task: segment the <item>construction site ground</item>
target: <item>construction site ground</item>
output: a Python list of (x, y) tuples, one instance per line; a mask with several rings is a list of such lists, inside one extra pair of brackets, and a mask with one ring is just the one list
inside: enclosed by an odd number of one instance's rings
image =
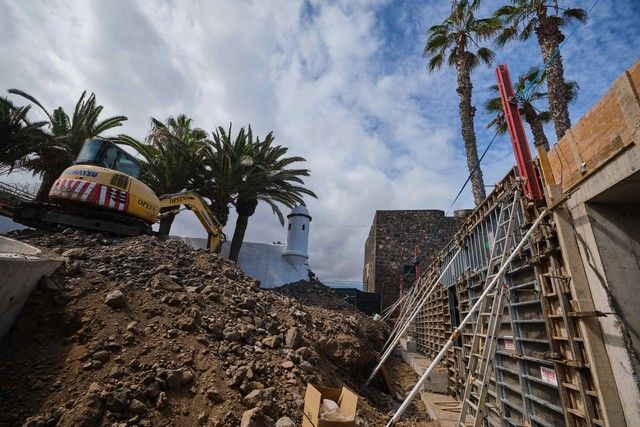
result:
[[(310, 383), (332, 387), (347, 386), (360, 396), (356, 425), (381, 426), (400, 405), (400, 400), (418, 377), (401, 359), (393, 359), (386, 365), (401, 392), (395, 397), (378, 377), (370, 387), (362, 385), (375, 364), (389, 329), (384, 323), (372, 319), (341, 300), (320, 282), (301, 282), (275, 291), (259, 289), (259, 284), (222, 256), (193, 249), (181, 242), (160, 240), (155, 237), (117, 238), (66, 229), (61, 234), (29, 230), (10, 233), (9, 237), (62, 254), (67, 260), (54, 275), (43, 280), (30, 297), (13, 328), (0, 343), (0, 425), (59, 426), (126, 425), (203, 425), (220, 426), (301, 425), (305, 388)], [(400, 426), (430, 426), (427, 408), (419, 400), (409, 408)]]

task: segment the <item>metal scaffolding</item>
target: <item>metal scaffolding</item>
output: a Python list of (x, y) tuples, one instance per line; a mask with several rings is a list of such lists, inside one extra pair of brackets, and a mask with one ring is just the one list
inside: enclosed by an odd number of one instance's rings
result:
[[(563, 273), (563, 261), (559, 251), (552, 217), (546, 217), (525, 243), (522, 238), (531, 230), (534, 218), (540, 217), (541, 209), (521, 201), (515, 208), (511, 247), (522, 246), (505, 267), (503, 278), (507, 298), (501, 318), (497, 325), (496, 351), (492, 358), (493, 372), (487, 376), (486, 409), (481, 416), (486, 424), (496, 426), (604, 425), (599, 403), (600, 393), (593, 385), (592, 373), (576, 323), (578, 319), (570, 307), (571, 295), (567, 278)], [(471, 311), (487, 288), (488, 266), (500, 216), (500, 204), (505, 200), (512, 200), (521, 183), (513, 171), (499, 183), (496, 189), (466, 222), (461, 230), (444, 250), (429, 270), (444, 271), (438, 285), (422, 303), (413, 323), (413, 331), (418, 351), (431, 358), (436, 358), (450, 339), (451, 334), (459, 327), (460, 333), (442, 355), (442, 364), (449, 370), (449, 392), (462, 400), (467, 383), (469, 359), (477, 318)], [(454, 258), (459, 248), (461, 254)]]

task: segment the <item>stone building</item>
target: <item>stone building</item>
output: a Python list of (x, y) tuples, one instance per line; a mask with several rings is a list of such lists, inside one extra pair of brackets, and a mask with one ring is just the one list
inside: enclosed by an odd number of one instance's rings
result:
[(442, 210), (377, 210), (365, 246), (365, 254), (363, 274), (363, 286), (365, 291), (381, 293), (383, 309), (398, 299), (399, 291), (400, 275), (405, 274), (407, 281), (412, 282), (414, 270), (412, 262), (416, 244), (420, 252), (420, 265), (422, 270), (431, 264), (434, 255), (438, 253), (457, 231), (469, 212), (465, 210), (455, 211), (453, 218), (446, 216)]

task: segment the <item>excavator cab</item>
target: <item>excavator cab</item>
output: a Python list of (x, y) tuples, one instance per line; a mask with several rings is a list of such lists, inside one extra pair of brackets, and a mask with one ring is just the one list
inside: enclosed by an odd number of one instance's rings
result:
[(102, 167), (121, 172), (131, 177), (138, 179), (141, 175), (142, 169), (140, 162), (117, 145), (107, 140), (101, 139), (90, 139), (85, 142), (75, 162), (76, 165), (92, 165)]

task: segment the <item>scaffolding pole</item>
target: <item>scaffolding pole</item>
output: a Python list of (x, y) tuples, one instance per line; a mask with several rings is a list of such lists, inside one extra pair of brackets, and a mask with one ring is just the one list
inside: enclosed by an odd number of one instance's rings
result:
[(401, 329), (397, 334), (393, 341), (382, 357), (380, 361), (370, 376), (365, 383), (365, 385), (369, 384), (379, 370), (386, 361), (397, 345), (400, 339), (415, 319), (420, 311), (440, 282), (457, 257), (462, 252), (460, 247), (442, 271), (438, 278), (429, 284), (424, 288), (428, 291), (425, 296), (421, 298), (409, 319), (405, 323)]
[(535, 230), (540, 224), (549, 211), (546, 208), (538, 217), (510, 255), (507, 260), (503, 262), (500, 269), (494, 278), (485, 289), (468, 313), (453, 332), (444, 346), (415, 385), (400, 407), (393, 416), (386, 426), (391, 427), (397, 422), (413, 399), (428, 378), (431, 373), (444, 356), (446, 352), (460, 336), (465, 325), (470, 321), (472, 316), (486, 297), (491, 291), (502, 276), (511, 262), (522, 249)]
[(426, 287), (420, 288), (419, 284), (421, 279), (412, 287), (411, 291), (404, 295), (408, 298), (405, 304), (403, 305), (398, 318), (394, 325), (390, 334), (383, 347), (383, 352), (389, 344), (393, 339), (398, 331), (401, 325), (403, 325), (407, 315), (412, 312), (413, 307), (420, 302), (421, 298), (421, 294)]

